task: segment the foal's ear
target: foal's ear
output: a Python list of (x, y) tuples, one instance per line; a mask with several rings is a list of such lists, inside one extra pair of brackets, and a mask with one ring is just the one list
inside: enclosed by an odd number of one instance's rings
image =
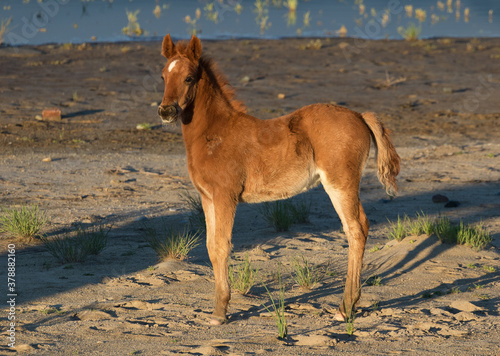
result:
[(188, 58), (193, 59), (191, 60), (197, 61), (200, 59), (202, 51), (201, 41), (195, 36), (193, 35), (188, 45), (187, 52)]
[(170, 36), (170, 34), (168, 34), (164, 37), (162, 47), (162, 55), (167, 58), (167, 59), (171, 57), (176, 53), (176, 49), (174, 44)]

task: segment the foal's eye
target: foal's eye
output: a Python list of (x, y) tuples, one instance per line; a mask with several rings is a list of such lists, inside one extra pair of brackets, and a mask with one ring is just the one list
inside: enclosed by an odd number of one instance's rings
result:
[(188, 84), (192, 82), (193, 81), (193, 77), (190, 76), (186, 77), (185, 82), (185, 83), (189, 83)]
[(164, 81), (164, 77), (162, 75), (161, 77), (162, 81)]

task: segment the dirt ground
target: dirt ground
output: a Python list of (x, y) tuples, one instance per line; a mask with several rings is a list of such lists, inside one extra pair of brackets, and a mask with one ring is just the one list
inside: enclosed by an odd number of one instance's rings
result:
[[(16, 244), (16, 351), (8, 346), (9, 323), (7, 303), (0, 312), (1, 330), (0, 354), (75, 355), (255, 355), (400, 354), (487, 355), (500, 354), (500, 109), (500, 39), (435, 39), (416, 42), (343, 39), (291, 39), (271, 40), (203, 41), (205, 53), (214, 58), (252, 114), (264, 119), (288, 113), (304, 105), (318, 102), (335, 103), (359, 111), (376, 111), (393, 133), (393, 140), (402, 160), (398, 197), (390, 202), (376, 177), (374, 159), (370, 159), (361, 186), (361, 199), (371, 224), (362, 278), (379, 275), (382, 285), (364, 285), (354, 324), (354, 335), (347, 335), (345, 323), (334, 321), (334, 311), (341, 299), (349, 249), (338, 218), (321, 186), (301, 196), (312, 204), (310, 223), (294, 225), (287, 233), (276, 233), (261, 216), (258, 205), (239, 205), (235, 223), (233, 262), (248, 256), (262, 279), (276, 296), (278, 264), (282, 266), (289, 337), (284, 341), (277, 340), (277, 328), (262, 304), (269, 305), (269, 297), (259, 281), (247, 297), (234, 293), (229, 310), (229, 323), (215, 328), (207, 324), (213, 305), (213, 275), (204, 243), (193, 250), (188, 261), (161, 261), (145, 241), (143, 224), (188, 224), (188, 206), (179, 195), (186, 191), (194, 193), (187, 171), (180, 127), (162, 130), (156, 111), (162, 96), (161, 68), (165, 62), (158, 42), (0, 48), (0, 206), (13, 207), (28, 203), (38, 204), (51, 219), (43, 233), (54, 236), (75, 225), (112, 224), (108, 245), (102, 253), (81, 263), (61, 264), (40, 244), (2, 236), (0, 276), (7, 299), (7, 244)], [(447, 216), (454, 222), (483, 222), (493, 235), (493, 243), (478, 253), (467, 246), (441, 244), (436, 236), (410, 236), (400, 242), (388, 240), (388, 223), (407, 213), (411, 217), (422, 211), (432, 217)], [(312, 290), (300, 290), (291, 276), (293, 259), (303, 256), (315, 265), (328, 264), (331, 274)], [(49, 122), (40, 116), (45, 108), (59, 108), (63, 119)], [(437, 193), (461, 204), (450, 209), (431, 200)], [(138, 129), (138, 124), (149, 124), (148, 129)]]

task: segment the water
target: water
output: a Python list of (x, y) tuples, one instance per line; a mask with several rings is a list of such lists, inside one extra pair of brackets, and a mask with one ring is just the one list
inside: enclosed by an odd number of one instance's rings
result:
[[(158, 39), (169, 33), (175, 38), (189, 38), (194, 30), (201, 39), (308, 37), (339, 36), (343, 34), (341, 29), (346, 29), (346, 36), (376, 39), (402, 39), (401, 28), (406, 28), (412, 24), (422, 28), (418, 38), (443, 37), (495, 37), (500, 35), (500, 0), (452, 0), (450, 8), (448, 0), (422, 0), (418, 1), (402, 0), (299, 0), (295, 14), (283, 5), (287, 1), (279, 0), (122, 0), (29, 0), (1, 0), (0, 5), (0, 20), (12, 19), (4, 36), (4, 43), (11, 45), (57, 43), (103, 42)], [(129, 31), (140, 28), (141, 35), (125, 35), (122, 29), (128, 26)], [(133, 22), (129, 25), (127, 12), (137, 12), (136, 26)], [(422, 22), (415, 18), (416, 8), (425, 10), (425, 19), (421, 17)], [(408, 4), (413, 6), (411, 18), (405, 8)], [(261, 9), (260, 16), (257, 8), (260, 3)], [(186, 22), (186, 16), (190, 16), (190, 23)], [(279, 7), (272, 3), (282, 3)]]

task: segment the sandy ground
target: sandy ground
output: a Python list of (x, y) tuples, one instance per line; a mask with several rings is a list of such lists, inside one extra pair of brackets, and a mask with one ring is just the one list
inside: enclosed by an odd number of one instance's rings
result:
[[(40, 204), (52, 221), (43, 231), (53, 236), (75, 225), (113, 224), (106, 250), (82, 263), (59, 264), (41, 244), (2, 236), (0, 275), (7, 295), (7, 244), (16, 244), (16, 352), (43, 355), (167, 355), (179, 353), (197, 355), (251, 355), (398, 354), (491, 355), (500, 353), (500, 216), (500, 113), (497, 99), (500, 95), (500, 39), (438, 39), (411, 43), (398, 41), (322, 40), (318, 50), (309, 38), (275, 41), (250, 40), (203, 42), (205, 52), (215, 59), (253, 115), (267, 119), (315, 102), (337, 103), (358, 111), (376, 111), (393, 131), (394, 142), (402, 159), (399, 197), (389, 202), (376, 178), (375, 163), (370, 159), (361, 186), (361, 198), (372, 227), (364, 260), (363, 281), (374, 275), (381, 276), (381, 286), (364, 286), (354, 323), (355, 333), (349, 337), (344, 323), (334, 321), (333, 314), (341, 299), (347, 260), (347, 243), (338, 218), (321, 186), (300, 197), (312, 203), (310, 223), (294, 225), (287, 233), (276, 233), (259, 214), (259, 205), (240, 205), (235, 219), (233, 262), (248, 255), (274, 296), (278, 289), (275, 270), (282, 265), (289, 338), (278, 341), (276, 325), (262, 304), (269, 305), (269, 297), (260, 282), (245, 296), (233, 293), (227, 324), (214, 328), (207, 324), (213, 305), (213, 275), (204, 244), (194, 249), (188, 261), (161, 261), (145, 241), (143, 224), (187, 224), (189, 208), (179, 195), (185, 191), (194, 193), (187, 171), (180, 129), (162, 130), (155, 112), (162, 95), (160, 43), (140, 43), (0, 48), (0, 204), (6, 208), (28, 203)], [(409, 236), (401, 242), (388, 241), (388, 222), (404, 214), (414, 217), (421, 210), (432, 217), (447, 216), (453, 221), (483, 222), (493, 235), (493, 243), (479, 253), (468, 247), (441, 244), (435, 236)], [(293, 259), (303, 256), (315, 265), (328, 264), (331, 274), (311, 290), (300, 290), (291, 276)], [(5, 303), (1, 311), (1, 354), (15, 353), (8, 345), (8, 308)], [(46, 108), (60, 108), (63, 114), (61, 121), (45, 121), (37, 117)], [(431, 201), (434, 194), (442, 194), (461, 204), (453, 209)], [(150, 123), (152, 130), (137, 130), (140, 123)]]

